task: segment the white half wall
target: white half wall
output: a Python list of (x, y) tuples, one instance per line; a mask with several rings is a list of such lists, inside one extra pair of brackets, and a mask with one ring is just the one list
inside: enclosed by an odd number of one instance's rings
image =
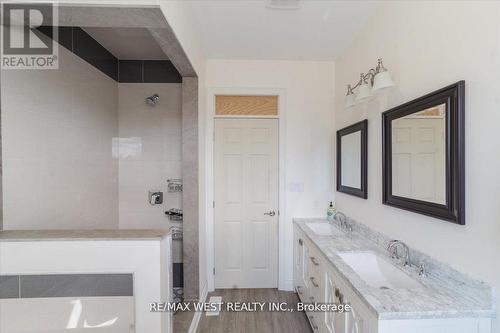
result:
[(167, 333), (172, 332), (171, 326), (172, 320), (170, 312), (150, 312), (150, 302), (168, 302), (171, 298), (170, 253), (171, 235), (161, 239), (143, 240), (118, 240), (104, 241), (95, 239), (74, 241), (70, 240), (54, 241), (28, 241), (0, 242), (0, 275), (33, 275), (56, 274), (81, 274), (132, 273), (134, 281), (133, 290), (135, 306), (135, 333), (148, 333), (152, 332)]
[[(340, 193), (336, 195), (338, 208), (353, 218), (396, 239), (401, 239), (411, 246), (455, 267), (460, 270), (500, 288), (500, 266), (498, 262), (500, 251), (500, 186), (500, 155), (498, 150), (500, 114), (500, 86), (496, 75), (500, 72), (500, 2), (444, 2), (393, 1), (386, 3), (361, 32), (350, 47), (336, 62), (336, 102), (335, 127), (339, 129), (365, 118), (369, 119), (368, 162), (368, 201)], [(460, 80), (466, 80), (466, 225), (462, 226), (387, 206), (382, 205), (381, 112)], [(347, 84), (357, 81), (360, 72), (375, 66), (379, 57), (384, 58), (384, 64), (390, 71), (397, 85), (395, 89), (364, 104), (345, 110), (343, 105)], [(493, 332), (500, 331), (498, 320)]]
[[(293, 244), (293, 234), (292, 217), (325, 216), (328, 201), (333, 199), (333, 148), (334, 62), (263, 61), (227, 60), (207, 60), (205, 85), (211, 90), (232, 89), (241, 93), (255, 93), (261, 91), (279, 91), (284, 100), (280, 122), (285, 121), (284, 128), (285, 132), (280, 134), (280, 140), (284, 140), (284, 155), (280, 157), (280, 165), (285, 166), (280, 171), (280, 178), (285, 174), (280, 201), (284, 199), (284, 211), (279, 211), (284, 220), (280, 229), (280, 238), (284, 241), (280, 246), (285, 257), (284, 267), (280, 267), (280, 287), (284, 289), (292, 289), (293, 269), (292, 262)], [(206, 149), (207, 185), (207, 205), (206, 226), (213, 226), (213, 209), (211, 203), (213, 199), (213, 114), (208, 114), (212, 108), (207, 104), (205, 148)], [(207, 239), (208, 252), (207, 273), (212, 276), (213, 260), (213, 239)], [(208, 104), (213, 100), (207, 95)], [(210, 231), (207, 237), (211, 237)]]

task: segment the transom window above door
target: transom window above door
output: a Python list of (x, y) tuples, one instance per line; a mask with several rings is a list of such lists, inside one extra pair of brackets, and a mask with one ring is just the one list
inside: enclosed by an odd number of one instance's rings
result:
[(215, 112), (216, 116), (278, 116), (278, 96), (273, 96), (269, 95), (259, 96), (235, 95), (217, 95), (215, 98), (215, 105), (216, 103)]

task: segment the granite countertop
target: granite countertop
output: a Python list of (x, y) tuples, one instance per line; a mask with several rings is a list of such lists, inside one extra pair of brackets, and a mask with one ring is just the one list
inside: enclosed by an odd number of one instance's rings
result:
[(0, 242), (33, 241), (79, 241), (84, 240), (88, 241), (119, 240), (160, 240), (170, 234), (171, 230), (141, 229), (101, 229), (103, 230), (95, 229), (91, 230), (12, 230), (0, 231)]
[(410, 249), (413, 260), (411, 264), (425, 262), (427, 269), (427, 276), (422, 277), (418, 275), (415, 267), (408, 267), (396, 266), (422, 284), (422, 288), (412, 289), (380, 289), (369, 285), (349, 266), (339, 257), (338, 252), (350, 252), (371, 251), (390, 260), (386, 247), (389, 238), (372, 230), (360, 223), (353, 221), (349, 221), (353, 226), (354, 231), (350, 234), (341, 232), (337, 235), (331, 236), (322, 236), (315, 233), (308, 227), (306, 223), (315, 222), (327, 223), (325, 219), (306, 218), (302, 219), (295, 218), (294, 222), (317, 247), (365, 304), (380, 320), (397, 319), (451, 318), (468, 317), (483, 317), (494, 318), (495, 314), (492, 287), (481, 281), (476, 280), (418, 251)]

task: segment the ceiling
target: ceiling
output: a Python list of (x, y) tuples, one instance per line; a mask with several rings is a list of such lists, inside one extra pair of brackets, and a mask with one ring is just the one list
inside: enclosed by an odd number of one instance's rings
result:
[(192, 0), (188, 3), (196, 24), (195, 28), (200, 32), (204, 49), (208, 58), (215, 59), (275, 59), (298, 60), (332, 60), (340, 54), (350, 43), (355, 35), (365, 24), (380, 2), (368, 1), (300, 0), (300, 9), (274, 9), (266, 8), (266, 0), (213, 0), (209, 1), (199, 0)]
[(84, 30), (93, 38), (116, 57), (121, 60), (166, 60), (168, 59), (154, 38), (146, 28), (114, 28), (92, 27), (85, 27)]

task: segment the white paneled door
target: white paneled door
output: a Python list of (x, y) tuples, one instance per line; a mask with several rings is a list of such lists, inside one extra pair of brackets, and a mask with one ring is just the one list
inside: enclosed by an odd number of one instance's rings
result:
[(215, 119), (215, 288), (276, 288), (278, 284), (278, 142), (278, 119)]

